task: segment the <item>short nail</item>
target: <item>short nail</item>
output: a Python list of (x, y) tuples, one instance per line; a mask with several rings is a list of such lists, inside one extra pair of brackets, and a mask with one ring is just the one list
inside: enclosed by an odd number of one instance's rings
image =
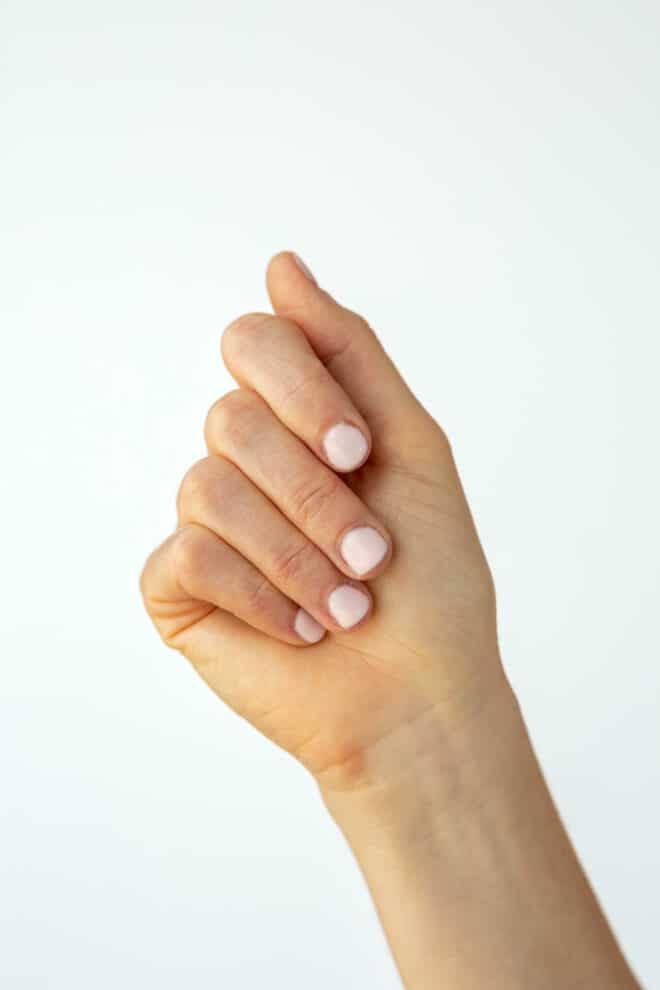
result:
[(340, 470), (347, 471), (357, 468), (363, 462), (368, 450), (368, 442), (365, 436), (358, 428), (346, 423), (338, 423), (330, 428), (326, 433), (323, 439), (323, 445), (327, 458), (334, 467)]
[(341, 539), (340, 551), (343, 558), (353, 572), (359, 575), (366, 574), (379, 564), (386, 555), (389, 545), (377, 530), (368, 526), (361, 526), (351, 530)]
[(316, 643), (320, 641), (325, 634), (326, 630), (307, 612), (303, 608), (299, 608), (296, 614), (294, 622), (294, 630), (303, 640), (309, 643)]
[(366, 614), (369, 608), (369, 598), (361, 591), (349, 585), (341, 585), (331, 592), (328, 599), (328, 609), (335, 620), (342, 628), (347, 629), (357, 624)]
[(298, 267), (303, 273), (314, 285), (318, 284), (314, 276), (311, 271), (301, 258), (295, 253), (292, 253), (293, 259)]

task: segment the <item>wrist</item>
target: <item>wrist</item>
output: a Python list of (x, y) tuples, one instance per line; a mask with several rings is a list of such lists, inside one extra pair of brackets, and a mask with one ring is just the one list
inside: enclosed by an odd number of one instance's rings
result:
[(470, 988), (491, 985), (544, 990), (558, 986), (597, 986), (605, 990), (638, 990), (638, 985), (623, 957), (576, 858), (545, 783), (513, 691), (504, 678), (500, 688), (485, 695), (470, 717), (448, 725), (433, 708), (397, 741), (397, 755), (387, 753), (388, 774), (374, 760), (362, 786), (350, 790), (321, 786), (322, 797), (354, 854), (365, 879), (406, 987), (429, 990), (440, 985)]
[(317, 780), (326, 807), (358, 857), (379, 837), (384, 841), (406, 846), (429, 841), (431, 834), (450, 835), (452, 823), (463, 822), (487, 811), (494, 803), (515, 806), (529, 776), (538, 772), (517, 700), (499, 665), (489, 683), (470, 695), (470, 700), (449, 712), (444, 706), (434, 705), (362, 754), (358, 772), (348, 776), (335, 773)]

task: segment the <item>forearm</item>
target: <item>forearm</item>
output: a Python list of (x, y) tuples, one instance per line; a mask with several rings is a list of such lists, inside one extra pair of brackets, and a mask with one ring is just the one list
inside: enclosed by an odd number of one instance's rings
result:
[(350, 793), (322, 789), (326, 803), (352, 848), (365, 877), (407, 990), (498, 988), (536, 990), (577, 987), (604, 990), (634, 990), (639, 986), (628, 968), (578, 862), (551, 799), (512, 693), (506, 688), (460, 733), (449, 735), (430, 712), (422, 733), (401, 750), (401, 772), (389, 786), (365, 787)]

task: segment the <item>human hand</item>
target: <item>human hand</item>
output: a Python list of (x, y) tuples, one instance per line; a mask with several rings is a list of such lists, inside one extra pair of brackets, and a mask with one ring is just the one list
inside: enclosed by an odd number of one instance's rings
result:
[(187, 472), (178, 496), (178, 528), (148, 559), (140, 580), (146, 607), (165, 642), (183, 652), (221, 699), (304, 764), (316, 778), (324, 801), (357, 857), (406, 988), (428, 990), (441, 985), (465, 988), (586, 986), (639, 990), (586, 880), (553, 804), (499, 659), (492, 583), (444, 432), (410, 392), (364, 320), (340, 305), (303, 272), (290, 252), (272, 258), (266, 279), (275, 314), (249, 314), (232, 323), (223, 334), (223, 359), (241, 387), (215, 403), (206, 420), (208, 456)]
[(305, 274), (291, 253), (275, 255), (268, 268), (267, 285), (275, 314), (248, 314), (231, 323), (222, 336), (223, 359), (240, 387), (219, 400), (210, 410), (205, 428), (208, 456), (188, 470), (178, 494), (178, 529), (149, 557), (140, 579), (145, 605), (164, 641), (184, 654), (223, 701), (302, 762), (326, 790), (349, 791), (398, 772), (419, 751), (427, 724), (442, 722), (447, 732), (473, 715), (504, 682), (498, 654), (493, 586), (444, 432), (411, 393), (365, 320), (342, 306)]

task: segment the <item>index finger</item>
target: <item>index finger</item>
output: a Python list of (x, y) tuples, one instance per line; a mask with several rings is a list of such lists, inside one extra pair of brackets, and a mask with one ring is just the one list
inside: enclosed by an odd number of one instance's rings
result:
[(364, 419), (339, 383), (335, 380), (314, 351), (302, 330), (290, 320), (269, 314), (250, 313), (231, 323), (223, 333), (222, 352), (225, 363), (237, 382), (259, 393), (282, 423), (296, 435), (322, 460), (337, 472), (348, 472), (359, 468), (368, 457), (371, 449), (371, 434)]

